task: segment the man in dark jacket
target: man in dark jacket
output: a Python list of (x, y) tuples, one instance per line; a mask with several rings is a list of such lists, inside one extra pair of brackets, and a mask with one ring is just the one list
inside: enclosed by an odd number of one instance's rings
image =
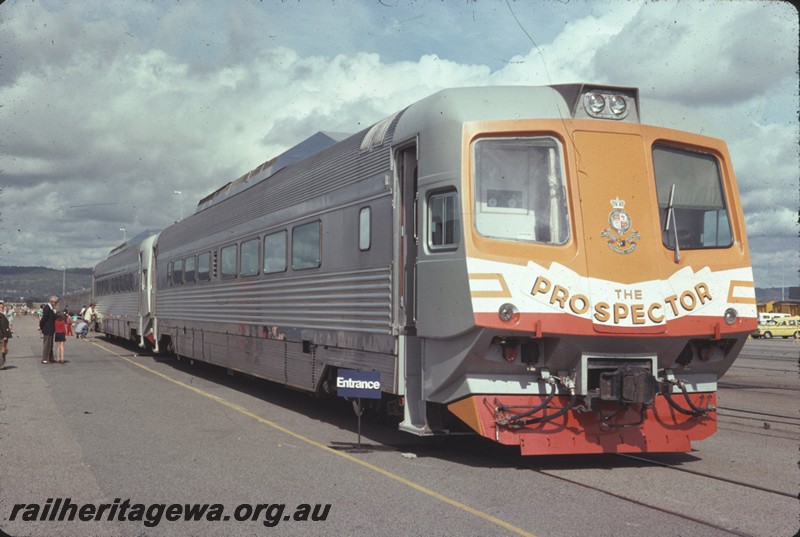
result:
[(6, 355), (8, 351), (7, 341), (11, 334), (9, 322), (3, 310), (4, 303), (0, 299), (0, 348), (2, 352), (0, 359), (0, 369), (4, 366), (6, 359)]
[(56, 310), (58, 302), (58, 297), (51, 296), (48, 304), (44, 305), (39, 325), (43, 338), (43, 355), (42, 364), (50, 363), (53, 359), (53, 343), (55, 330)]

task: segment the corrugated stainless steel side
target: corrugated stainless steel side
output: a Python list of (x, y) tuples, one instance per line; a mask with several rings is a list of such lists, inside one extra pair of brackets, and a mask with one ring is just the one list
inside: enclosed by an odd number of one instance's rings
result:
[(98, 296), (96, 300), (96, 310), (101, 319), (101, 331), (107, 334), (128, 339), (131, 335), (131, 326), (138, 332), (139, 322), (139, 293), (138, 292), (116, 293)]
[(213, 322), (221, 324), (266, 325), (287, 329), (309, 329), (386, 334), (391, 334), (391, 275), (389, 266), (367, 270), (353, 270), (334, 273), (318, 273), (267, 280), (258, 278), (218, 282), (213, 285), (187, 285), (161, 290), (158, 294), (159, 322), (170, 324), (184, 321)]
[[(115, 253), (96, 265), (93, 274), (93, 284), (96, 310), (99, 314), (101, 319), (101, 331), (106, 334), (129, 339), (131, 327), (138, 331), (139, 323), (139, 291), (139, 244), (130, 244), (122, 250)], [(106, 277), (131, 272), (134, 276), (134, 292), (117, 292), (105, 294), (98, 294), (98, 288), (96, 282)]]

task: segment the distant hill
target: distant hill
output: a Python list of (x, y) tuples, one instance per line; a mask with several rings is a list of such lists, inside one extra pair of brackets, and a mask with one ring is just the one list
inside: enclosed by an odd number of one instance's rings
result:
[[(52, 295), (61, 296), (64, 289), (67, 295), (84, 291), (83, 295), (89, 296), (92, 282), (92, 268), (66, 268), (64, 271), (42, 267), (0, 266), (0, 297), (7, 301), (40, 303), (45, 301)], [(89, 291), (89, 295), (84, 292)]]
[(764, 303), (772, 301), (796, 301), (800, 300), (800, 287), (791, 287), (779, 288), (775, 287), (773, 288), (756, 288), (756, 297), (758, 303)]

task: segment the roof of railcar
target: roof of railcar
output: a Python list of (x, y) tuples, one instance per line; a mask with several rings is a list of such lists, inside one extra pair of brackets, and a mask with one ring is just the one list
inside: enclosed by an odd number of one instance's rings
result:
[(118, 269), (134, 264), (138, 262), (139, 252), (143, 243), (149, 239), (155, 240), (160, 230), (147, 230), (144, 231), (113, 249), (110, 252), (106, 259), (99, 262), (94, 269), (96, 273), (101, 273), (105, 271), (111, 273)]
[[(444, 89), (411, 105), (404, 111), (395, 131), (395, 141), (410, 138), (427, 126), (431, 128), (441, 127), (449, 123), (458, 124), (466, 121), (516, 119), (569, 119), (578, 105), (575, 101), (585, 89), (595, 88), (636, 92), (637, 108), (637, 118), (641, 123), (706, 135), (712, 131), (712, 126), (694, 110), (673, 102), (640, 97), (636, 88), (605, 85), (576, 83), (547, 86), (481, 86)], [(595, 121), (610, 121), (599, 119)]]
[(282, 169), (297, 163), (346, 138), (352, 134), (336, 132), (320, 131), (304, 140), (275, 157), (267, 161), (233, 181), (227, 183), (198, 202), (196, 212), (200, 211), (229, 197), (277, 173)]

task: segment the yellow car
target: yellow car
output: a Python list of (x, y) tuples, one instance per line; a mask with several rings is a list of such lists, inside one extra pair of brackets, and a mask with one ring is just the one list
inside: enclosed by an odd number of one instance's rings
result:
[(768, 339), (775, 337), (781, 337), (785, 338), (792, 337), (796, 339), (800, 339), (800, 316), (792, 316), (769, 321), (763, 324), (759, 324), (757, 332), (752, 335), (755, 337), (761, 337)]

